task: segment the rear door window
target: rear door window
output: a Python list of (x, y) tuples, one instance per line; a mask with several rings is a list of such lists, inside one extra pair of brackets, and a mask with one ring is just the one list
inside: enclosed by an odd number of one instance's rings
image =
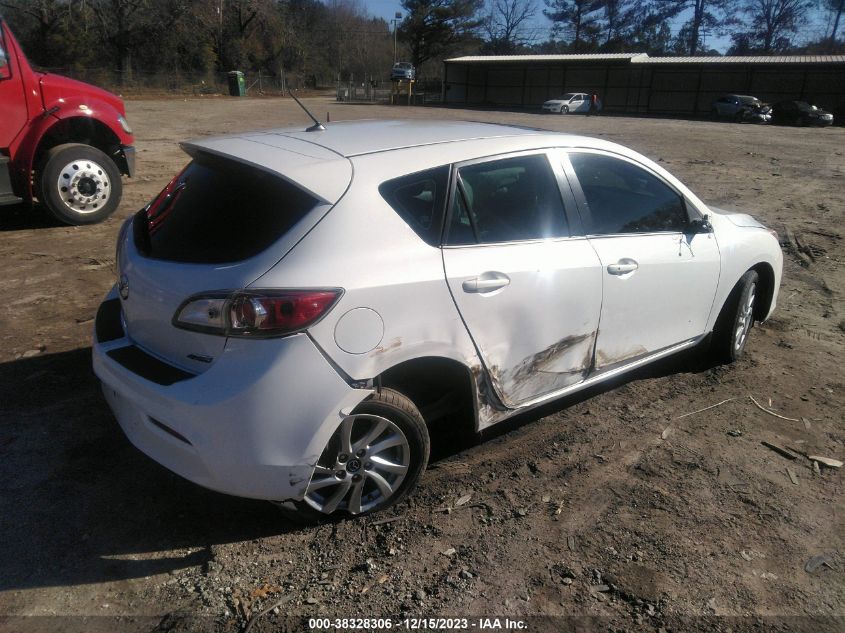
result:
[(143, 254), (156, 259), (197, 263), (230, 263), (247, 259), (263, 251), (280, 238), (307, 214), (318, 202), (313, 196), (280, 177), (231, 160), (203, 155), (189, 164), (136, 218), (136, 242)]
[(534, 154), (468, 165), (458, 169), (459, 178), (452, 206), (448, 240), (449, 245), (460, 245), (476, 243), (492, 243), (562, 237), (569, 235), (564, 208), (557, 180), (545, 154)]

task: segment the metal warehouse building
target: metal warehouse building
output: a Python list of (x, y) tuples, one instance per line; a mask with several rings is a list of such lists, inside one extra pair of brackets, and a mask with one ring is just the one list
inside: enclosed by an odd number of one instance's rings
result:
[(805, 56), (650, 57), (646, 54), (582, 54), (563, 55), (468, 56), (445, 60), (444, 102), (448, 104), (466, 104), (537, 108), (546, 100), (568, 92), (597, 92), (607, 111), (704, 115), (709, 114), (712, 101), (727, 93), (754, 95), (767, 102), (791, 99), (803, 99), (830, 110), (845, 104), (845, 55)]

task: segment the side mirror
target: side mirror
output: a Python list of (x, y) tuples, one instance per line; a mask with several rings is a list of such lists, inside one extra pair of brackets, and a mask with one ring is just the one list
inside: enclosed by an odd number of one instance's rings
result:
[(696, 218), (689, 223), (690, 233), (695, 234), (704, 234), (713, 232), (713, 228), (710, 222), (708, 215), (705, 215), (700, 218)]

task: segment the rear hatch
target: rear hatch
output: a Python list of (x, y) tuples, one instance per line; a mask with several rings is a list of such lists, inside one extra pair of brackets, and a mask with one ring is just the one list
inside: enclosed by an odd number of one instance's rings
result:
[[(146, 208), (140, 211), (119, 239), (118, 268), (123, 290), (121, 299), (124, 328), (135, 345), (154, 357), (196, 374), (206, 370), (223, 353), (226, 337), (174, 326), (173, 318), (189, 297), (220, 291), (226, 293), (245, 288), (282, 259), (328, 211), (352, 179), (350, 162), (325, 149), (293, 139), (281, 140), (271, 149), (273, 170), (255, 163), (267, 149), (240, 137), (236, 139), (213, 139), (184, 146), (194, 159)], [(313, 168), (332, 183), (321, 189), (308, 175)], [(304, 174), (307, 187), (290, 177), (297, 172)], [(224, 146), (234, 151), (228, 155), (221, 150)]]

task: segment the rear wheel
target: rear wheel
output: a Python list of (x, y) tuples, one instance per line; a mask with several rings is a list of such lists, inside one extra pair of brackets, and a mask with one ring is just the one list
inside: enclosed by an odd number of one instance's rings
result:
[(758, 292), (759, 278), (757, 271), (750, 270), (743, 275), (730, 294), (718, 318), (714, 332), (713, 345), (712, 349), (717, 361), (728, 363), (733, 362), (740, 358), (745, 350), (754, 320)]
[(338, 514), (363, 515), (382, 510), (399, 502), (413, 489), (426, 467), (430, 449), (430, 440), (424, 419), (413, 402), (399, 392), (389, 389), (381, 389), (361, 404), (349, 415), (344, 418), (322, 452), (302, 501), (294, 503), (296, 520), (309, 522)]
[(58, 220), (71, 225), (93, 224), (103, 220), (116, 210), (122, 194), (122, 184), (119, 170), (113, 161), (99, 149), (84, 144), (70, 143), (57, 146), (48, 151), (43, 167), (39, 170), (37, 178), (39, 199)]

